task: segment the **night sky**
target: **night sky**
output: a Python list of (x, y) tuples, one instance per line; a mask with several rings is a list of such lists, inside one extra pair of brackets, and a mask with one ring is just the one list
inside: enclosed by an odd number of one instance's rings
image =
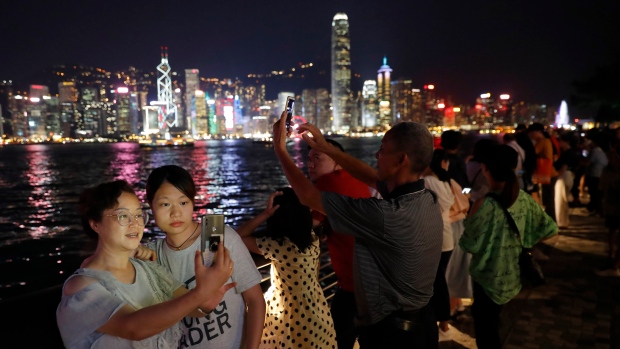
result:
[(569, 1), (514, 1), (472, 0), (422, 1), (272, 1), (113, 1), (61, 0), (55, 1), (1, 0), (0, 5), (0, 79), (26, 80), (36, 72), (55, 64), (80, 64), (113, 70), (131, 67), (153, 71), (159, 62), (161, 45), (169, 46), (170, 66), (179, 73), (186, 68), (199, 68), (201, 76), (223, 78), (285, 69), (331, 55), (331, 21), (336, 12), (345, 12), (349, 16), (353, 72), (361, 74), (362, 79), (375, 79), (384, 54), (393, 70), (393, 78), (410, 78), (417, 87), (435, 83), (439, 95), (452, 97), (455, 103), (472, 103), (481, 92), (510, 93), (514, 99), (556, 105), (571, 94), (573, 81), (589, 77), (597, 66), (609, 64), (620, 53), (620, 2), (611, 0)]

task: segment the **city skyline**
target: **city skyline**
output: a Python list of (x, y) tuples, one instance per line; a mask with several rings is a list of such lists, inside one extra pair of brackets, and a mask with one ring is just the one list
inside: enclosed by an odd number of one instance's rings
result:
[(292, 3), (258, 4), (213, 4), (177, 3), (173, 6), (158, 0), (143, 4), (108, 1), (105, 6), (97, 7), (70, 0), (61, 3), (3, 2), (0, 6), (1, 30), (9, 34), (2, 39), (3, 52), (0, 79), (26, 80), (30, 75), (51, 65), (73, 63), (103, 67), (112, 70), (126, 69), (130, 65), (143, 69), (152, 69), (157, 65), (160, 45), (169, 46), (171, 65), (175, 71), (198, 68), (202, 76), (232, 77), (295, 66), (299, 62), (308, 62), (328, 58), (330, 54), (331, 21), (337, 12), (348, 14), (350, 29), (352, 74), (359, 73), (361, 81), (374, 79), (383, 57), (388, 56), (394, 79), (409, 78), (417, 88), (430, 83), (437, 85), (442, 95), (449, 96), (457, 103), (469, 103), (483, 92), (509, 93), (519, 100), (558, 104), (572, 93), (572, 82), (592, 75), (596, 67), (610, 61), (619, 44), (612, 40), (619, 5), (600, 1), (588, 6), (573, 2), (499, 4), (489, 1), (470, 3), (451, 2), (441, 4), (357, 1), (329, 4)]

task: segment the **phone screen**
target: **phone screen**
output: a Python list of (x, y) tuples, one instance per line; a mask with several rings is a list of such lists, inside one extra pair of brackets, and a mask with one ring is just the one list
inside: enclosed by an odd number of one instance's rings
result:
[(469, 194), (471, 190), (471, 188), (463, 188), (462, 191), (463, 194)]
[(290, 131), (291, 121), (292, 119), (293, 109), (295, 101), (294, 97), (290, 96), (288, 98), (287, 96), (286, 108), (287, 116), (286, 121), (286, 125), (287, 131)]

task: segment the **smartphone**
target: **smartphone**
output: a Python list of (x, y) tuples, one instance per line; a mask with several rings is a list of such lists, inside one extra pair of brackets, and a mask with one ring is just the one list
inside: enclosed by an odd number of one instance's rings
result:
[(291, 131), (290, 130), (291, 122), (293, 114), (293, 109), (295, 101), (295, 98), (292, 96), (288, 96), (286, 102), (286, 113), (287, 111), (286, 126), (287, 132)]
[(202, 224), (201, 247), (201, 251), (206, 252), (207, 250), (212, 252), (216, 252), (220, 243), (224, 244), (224, 233), (225, 227), (223, 214), (210, 214), (202, 216)]
[(469, 194), (471, 190), (471, 188), (463, 188), (462, 191), (463, 194)]

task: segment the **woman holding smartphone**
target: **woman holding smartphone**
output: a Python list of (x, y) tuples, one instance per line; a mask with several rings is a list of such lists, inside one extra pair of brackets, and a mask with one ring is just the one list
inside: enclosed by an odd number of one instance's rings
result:
[[(183, 348), (257, 348), (263, 328), (265, 313), (265, 303), (260, 285), (261, 278), (254, 262), (237, 233), (227, 225), (224, 231), (224, 244), (230, 252), (231, 259), (236, 263), (231, 279), (236, 282), (236, 287), (225, 294), (222, 301), (212, 309), (207, 309), (207, 314), (203, 318), (197, 319), (187, 317), (180, 322), (184, 333), (181, 343)], [(183, 168), (173, 165), (169, 165), (154, 169), (147, 179), (146, 192), (147, 201), (151, 207), (156, 225), (166, 234), (165, 238), (147, 244), (148, 247), (156, 251), (158, 263), (164, 266), (190, 289), (195, 288), (195, 271), (191, 259), (196, 250), (201, 250), (201, 223), (194, 221), (194, 198), (196, 194), (195, 184), (190, 174)], [(208, 251), (203, 254), (205, 265), (210, 266), (214, 257), (213, 252)]]
[(220, 247), (216, 262), (209, 268), (202, 265), (199, 253), (192, 251), (192, 263), (196, 272), (196, 286), (190, 292), (166, 270), (154, 263), (137, 260), (130, 258), (140, 242), (148, 218), (132, 188), (123, 180), (101, 184), (85, 190), (80, 196), (79, 202), (81, 221), (86, 234), (97, 239), (97, 247), (93, 255), (83, 262), (82, 266), (67, 279), (63, 287), (62, 298), (56, 313), (58, 326), (65, 348), (178, 348), (181, 335), (179, 321), (185, 316), (202, 317), (202, 311), (218, 303), (222, 293), (234, 285), (222, 286), (232, 273), (233, 264), (224, 246)]

